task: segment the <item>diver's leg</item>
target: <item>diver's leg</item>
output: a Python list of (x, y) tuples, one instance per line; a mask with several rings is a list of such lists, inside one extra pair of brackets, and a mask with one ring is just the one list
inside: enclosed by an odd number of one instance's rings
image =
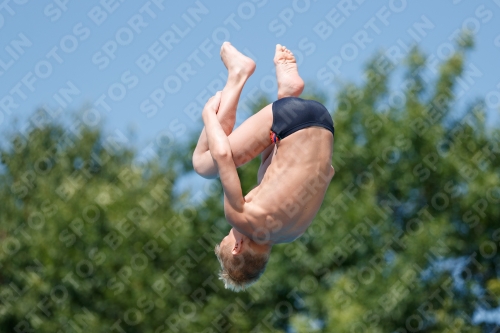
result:
[[(217, 116), (225, 133), (229, 135), (233, 130), (236, 118), (236, 111), (241, 92), (245, 83), (255, 70), (255, 62), (241, 53), (233, 46), (229, 42), (225, 42), (221, 48), (221, 58), (228, 70), (228, 78), (225, 86), (222, 92), (220, 105)], [(209, 149), (204, 127), (193, 154), (193, 165), (196, 172), (205, 177), (210, 178), (217, 175), (217, 171), (214, 162), (207, 163), (206, 158), (201, 158), (201, 156), (206, 155)]]
[[(269, 137), (269, 132), (271, 128), (273, 119), (272, 112), (272, 104), (270, 104), (246, 120), (228, 136), (232, 152), (234, 163), (238, 167), (248, 162), (260, 154), (271, 145), (271, 141)], [(197, 153), (196, 160), (193, 159), (194, 166), (197, 173), (206, 178), (211, 178), (216, 177), (218, 172), (209, 150)]]
[[(278, 87), (278, 99), (285, 97), (298, 97), (302, 92), (304, 88), (304, 82), (298, 73), (298, 69), (295, 57), (294, 57), (293, 53), (284, 46), (277, 44), (276, 47), (274, 59), (274, 63), (276, 68), (276, 72)], [(272, 144), (261, 153), (261, 164), (258, 171), (257, 182), (260, 183), (266, 171), (272, 160), (274, 154), (275, 144)]]

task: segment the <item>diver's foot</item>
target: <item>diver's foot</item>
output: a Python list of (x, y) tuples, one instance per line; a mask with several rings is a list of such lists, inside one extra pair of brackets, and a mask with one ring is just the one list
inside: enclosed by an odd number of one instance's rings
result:
[(298, 97), (302, 92), (304, 88), (304, 82), (299, 75), (295, 57), (294, 57), (293, 53), (284, 46), (277, 44), (276, 47), (276, 51), (274, 61), (276, 68), (276, 72), (278, 87), (278, 99), (285, 97)]
[(221, 47), (220, 55), (224, 64), (228, 70), (228, 78), (244, 79), (245, 80), (252, 75), (255, 70), (256, 66), (255, 62), (250, 58), (244, 55), (228, 42), (224, 42)]

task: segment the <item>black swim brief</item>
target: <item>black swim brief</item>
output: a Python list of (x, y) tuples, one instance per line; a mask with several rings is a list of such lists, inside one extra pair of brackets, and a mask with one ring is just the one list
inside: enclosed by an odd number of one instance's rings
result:
[(330, 131), (334, 134), (334, 126), (332, 118), (327, 109), (319, 102), (311, 100), (306, 100), (296, 97), (286, 97), (276, 101), (272, 104), (273, 122), (271, 129), (271, 141), (276, 142), (288, 136), (297, 131), (308, 127), (315, 126), (322, 127)]

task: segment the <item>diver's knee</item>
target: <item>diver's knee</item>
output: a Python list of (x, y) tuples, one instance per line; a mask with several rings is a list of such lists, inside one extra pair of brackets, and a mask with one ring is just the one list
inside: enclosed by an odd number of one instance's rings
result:
[(193, 155), (192, 162), (194, 171), (199, 175), (204, 178), (208, 179), (212, 179), (217, 178), (218, 174), (218, 171), (215, 166), (209, 167), (206, 162), (205, 164), (202, 159), (197, 156)]

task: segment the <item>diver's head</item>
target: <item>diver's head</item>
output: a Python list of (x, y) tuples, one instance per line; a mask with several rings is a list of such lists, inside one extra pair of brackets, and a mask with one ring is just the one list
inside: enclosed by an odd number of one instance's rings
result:
[(232, 228), (226, 237), (215, 248), (215, 253), (221, 265), (221, 270), (219, 274), (220, 279), (224, 281), (225, 287), (234, 291), (238, 291), (243, 290), (258, 280), (264, 271), (270, 255), (272, 245), (258, 243)]

